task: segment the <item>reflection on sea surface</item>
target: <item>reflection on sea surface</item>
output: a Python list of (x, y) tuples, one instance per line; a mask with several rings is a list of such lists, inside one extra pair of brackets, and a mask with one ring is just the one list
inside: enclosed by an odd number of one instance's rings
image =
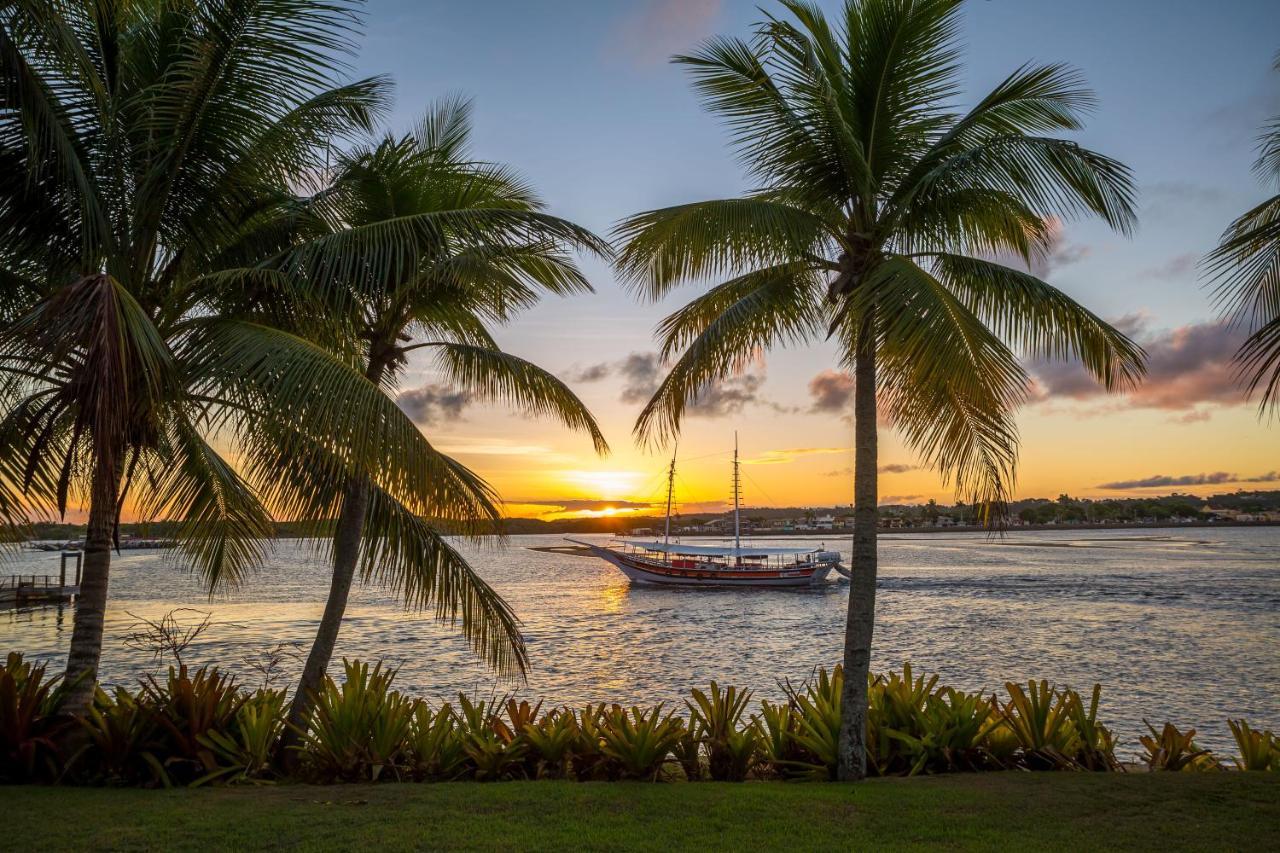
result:
[[(1011, 533), (1001, 541), (974, 534), (883, 537), (874, 667), (897, 667), (904, 661), (941, 673), (945, 682), (967, 689), (995, 689), (1007, 678), (1041, 677), (1083, 688), (1101, 681), (1105, 716), (1128, 742), (1135, 740), (1145, 718), (1199, 727), (1205, 746), (1229, 748), (1228, 714), (1275, 727), (1280, 720), (1280, 528)], [(557, 537), (515, 537), (507, 548), (468, 548), (479, 572), (507, 597), (523, 620), (533, 667), (523, 691), (556, 703), (606, 699), (623, 702), (679, 702), (691, 687), (715, 680), (754, 687), (758, 698), (778, 696), (780, 679), (803, 680), (815, 667), (839, 661), (848, 586), (806, 590), (732, 590), (631, 588), (613, 568), (592, 558), (529, 549), (559, 543)], [(156, 619), (175, 606), (197, 607), (213, 614), (214, 624), (186, 654), (191, 662), (226, 666), (251, 683), (260, 677), (246, 661), (282, 641), (310, 641), (328, 586), (323, 561), (299, 543), (284, 542), (246, 588), (208, 600), (191, 575), (173, 566), (171, 553), (123, 552), (113, 570), (102, 675), (109, 681), (128, 682), (155, 668), (148, 655), (126, 648), (120, 640), (136, 618)], [(504, 691), (455, 637), (376, 588), (357, 590), (339, 641), (339, 655), (385, 659), (400, 667), (399, 686), (428, 698), (447, 698), (457, 691)], [(71, 634), (70, 608), (0, 611), (0, 651), (16, 649), (60, 665)], [(0, 573), (56, 573), (56, 554), (25, 553), (0, 568)], [(287, 677), (297, 676), (298, 662), (286, 662)]]

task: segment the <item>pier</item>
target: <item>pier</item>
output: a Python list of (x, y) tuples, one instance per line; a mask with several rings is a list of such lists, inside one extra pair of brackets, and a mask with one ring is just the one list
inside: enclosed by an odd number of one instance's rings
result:
[[(22, 574), (0, 577), (0, 607), (19, 607), (46, 604), (54, 604), (72, 600), (79, 592), (82, 564), (82, 553), (78, 551), (65, 551), (61, 554), (59, 575)], [(74, 557), (74, 572), (73, 583), (68, 584), (68, 562)]]

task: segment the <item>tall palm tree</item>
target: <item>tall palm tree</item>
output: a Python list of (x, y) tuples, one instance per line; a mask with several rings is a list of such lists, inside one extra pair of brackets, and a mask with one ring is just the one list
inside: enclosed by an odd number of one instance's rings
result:
[[(1245, 327), (1250, 334), (1236, 356), (1251, 395), (1261, 390), (1261, 409), (1280, 410), (1280, 193), (1270, 197), (1235, 220), (1223, 234), (1219, 246), (1207, 257), (1207, 273), (1217, 282), (1215, 296), (1226, 318)], [(1265, 125), (1259, 139), (1259, 154), (1253, 170), (1262, 181), (1280, 190), (1280, 116), (1275, 116)], [(1276, 55), (1275, 68), (1280, 71), (1280, 55)]]
[(99, 663), (113, 542), (126, 503), (140, 516), (178, 520), (182, 555), (211, 588), (240, 581), (262, 558), (274, 515), (307, 518), (315, 497), (282, 473), (280, 454), (322, 445), (328, 452), (315, 475), (333, 479), (359, 471), (406, 505), (424, 512), (440, 492), (441, 469), (419, 432), (359, 370), (303, 338), (263, 323), (274, 316), (296, 330), (317, 314), (304, 287), (260, 261), (326, 229), (307, 202), (290, 191), (321, 171), (328, 140), (366, 133), (376, 125), (388, 88), (381, 78), (343, 84), (341, 54), (352, 51), (358, 6), (346, 0), (168, 0), (13, 0), (0, 5), (0, 307), (0, 507), (12, 523), (29, 514), (83, 505), (89, 511), (84, 566), (66, 672), (72, 708), (90, 702)]
[[(412, 135), (385, 138), (373, 148), (359, 148), (339, 161), (334, 182), (317, 200), (317, 208), (334, 229), (331, 237), (314, 239), (287, 255), (282, 264), (307, 280), (330, 280), (343, 285), (327, 294), (335, 316), (346, 318), (365, 377), (389, 393), (398, 386), (411, 351), (427, 350), (451, 384), (473, 397), (507, 401), (589, 433), (599, 453), (608, 449), (594, 418), (566, 385), (533, 364), (499, 350), (485, 324), (504, 322), (537, 301), (541, 292), (564, 294), (591, 290), (569, 252), (576, 247), (607, 256), (609, 246), (584, 229), (546, 214), (531, 190), (506, 168), (470, 159), (469, 102), (450, 99), (431, 110)], [(298, 739), (330, 662), (356, 572), (400, 590), (409, 604), (434, 603), (438, 617), (475, 621), (472, 644), (499, 672), (523, 673), (527, 660), (516, 617), (458, 553), (433, 530), (431, 520), (445, 519), (464, 532), (496, 532), (500, 516), (493, 493), (484, 482), (455, 461), (439, 456), (465, 502), (466, 513), (449, 515), (453, 496), (421, 517), (361, 475), (344, 477), (341, 483), (317, 484), (315, 494), (333, 496), (337, 521), (332, 546), (333, 571), (327, 604), (291, 706), (288, 742)]]
[(1047, 251), (1052, 217), (1094, 214), (1124, 233), (1134, 225), (1131, 178), (1124, 165), (1048, 134), (1076, 129), (1092, 98), (1075, 71), (1059, 66), (1020, 67), (966, 113), (957, 112), (959, 0), (848, 0), (833, 27), (815, 5), (789, 0), (783, 16), (766, 16), (751, 41), (719, 37), (675, 61), (688, 67), (708, 108), (726, 120), (746, 168), (761, 187), (741, 198), (699, 202), (638, 214), (620, 224), (619, 271), (648, 297), (662, 297), (683, 280), (729, 277), (662, 322), (662, 356), (675, 362), (636, 423), (642, 441), (665, 441), (676, 434), (686, 406), (710, 382), (736, 371), (764, 348), (832, 338), (854, 378), (855, 445), (853, 567), (846, 626), (839, 776), (849, 780), (865, 775), (866, 687), (873, 629), (877, 563), (877, 416), (887, 417), (915, 451), (993, 524), (1003, 517), (1014, 476), (1018, 440), (1013, 412), (1027, 398), (1030, 381), (1018, 357), (1077, 358), (1108, 388), (1120, 388), (1141, 377), (1143, 352), (1125, 336), (1034, 275), (987, 259), (1008, 252), (1028, 261)]

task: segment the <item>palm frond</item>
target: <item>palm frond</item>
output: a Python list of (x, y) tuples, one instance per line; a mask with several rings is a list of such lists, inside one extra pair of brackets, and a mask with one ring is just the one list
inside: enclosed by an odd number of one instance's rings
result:
[(364, 543), (359, 566), (364, 582), (375, 582), (399, 592), (408, 607), (431, 610), (438, 621), (458, 629), (474, 652), (500, 674), (510, 677), (523, 676), (528, 668), (528, 656), (517, 617), (503, 599), (477, 574), (464, 557), (422, 519), (384, 492), (375, 489), (371, 494), (365, 525)]
[(799, 344), (813, 339), (821, 332), (822, 310), (822, 286), (810, 262), (799, 261), (760, 269), (720, 285), (667, 318), (661, 326), (663, 360), (683, 348), (682, 352), (637, 419), (634, 430), (641, 443), (664, 444), (678, 436), (680, 422), (688, 405), (696, 401), (710, 383), (740, 371), (764, 347), (776, 344)]
[(762, 197), (701, 202), (645, 212), (628, 218), (617, 226), (614, 237), (625, 244), (617, 259), (617, 267), (625, 281), (640, 289), (649, 299), (660, 299), (677, 283), (722, 274), (735, 275), (819, 253), (842, 235), (833, 234), (822, 219), (805, 210)]
[(1134, 389), (1145, 373), (1144, 353), (1141, 347), (1062, 292), (1032, 275), (986, 260), (941, 253), (932, 257), (940, 278), (981, 321), (1028, 356), (1046, 359), (1079, 360), (1108, 391), (1124, 391)]
[(451, 342), (436, 342), (429, 345), (436, 351), (439, 365), (451, 384), (479, 397), (514, 404), (534, 414), (554, 417), (567, 427), (587, 432), (591, 436), (596, 452), (603, 454), (609, 452), (608, 444), (593, 416), (567, 385), (548, 372), (528, 361), (496, 349)]

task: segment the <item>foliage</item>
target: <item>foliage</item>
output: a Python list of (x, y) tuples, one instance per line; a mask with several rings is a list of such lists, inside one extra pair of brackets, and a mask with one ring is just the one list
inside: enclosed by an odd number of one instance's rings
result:
[(192, 783), (198, 785), (218, 780), (254, 783), (270, 780), (277, 774), (273, 759), (284, 727), (285, 691), (263, 688), (248, 697), (237, 711), (234, 722), (227, 731), (213, 728), (196, 737), (201, 745), (212, 751), (219, 767)]
[(614, 704), (602, 714), (600, 727), (601, 751), (608, 761), (612, 778), (655, 781), (669, 755), (685, 733), (685, 724), (671, 712), (663, 714), (661, 704), (647, 711), (634, 707), (628, 710)]
[[(1214, 285), (1214, 297), (1225, 319), (1251, 333), (1235, 356), (1249, 392), (1259, 394), (1261, 409), (1280, 413), (1280, 193), (1268, 198), (1233, 221), (1222, 235), (1218, 246), (1206, 257), (1206, 271)], [(1280, 114), (1270, 119), (1259, 136), (1258, 156), (1253, 168), (1259, 178), (1273, 187), (1280, 186)], [(1280, 72), (1280, 57), (1278, 53), (1275, 68)]]
[(498, 700), (471, 700), (460, 693), (458, 717), (464, 751), (468, 758), (470, 771), (476, 781), (500, 781), (522, 776), (527, 745), (500, 715), (504, 703)]
[(449, 703), (445, 703), (437, 710), (433, 710), (426, 702), (419, 702), (415, 708), (407, 740), (407, 763), (409, 776), (416, 781), (452, 781), (464, 774), (467, 757), (461, 732), (455, 712)]
[[(21, 695), (22, 718), (6, 712), (4, 736), (26, 731), (21, 743), (36, 744), (6, 760), (4, 780), (157, 787), (269, 783), (290, 778), (318, 782), (566, 780), (589, 781), (678, 779), (740, 781), (745, 779), (826, 780), (834, 778), (843, 681), (842, 668), (820, 669), (800, 687), (785, 684), (786, 702), (763, 701), (748, 715), (751, 692), (717, 683), (691, 692), (687, 719), (664, 709), (598, 704), (542, 710), (542, 704), (512, 697), (470, 698), (435, 707), (394, 690), (395, 669), (346, 659), (342, 683), (327, 678), (300, 740), (298, 770), (289, 770), (278, 749), (288, 707), (283, 690), (245, 690), (216, 669), (170, 668), (165, 679), (146, 678), (138, 690), (98, 691), (91, 710), (79, 719), (57, 715), (56, 680), (44, 679), (42, 669), (12, 654), (0, 674), (0, 700)], [(877, 775), (939, 774), (1003, 769), (1120, 771), (1113, 734), (1099, 721), (1100, 689), (1096, 684), (1087, 703), (1074, 691), (1039, 681), (1006, 685), (1006, 698), (959, 691), (905, 664), (900, 671), (873, 676), (869, 683), (868, 764)], [(1223, 764), (1194, 743), (1195, 734), (1167, 726), (1140, 739), (1151, 769), (1186, 770), (1222, 769)], [(1276, 769), (1278, 738), (1239, 719), (1228, 721), (1240, 751), (1234, 766), (1250, 770)]]
[(787, 686), (790, 700), (794, 713), (790, 716), (795, 726), (791, 737), (800, 750), (803, 758), (791, 767), (805, 777), (815, 780), (835, 780), (837, 771), (839, 734), (843, 685), (843, 669), (838, 664), (830, 674), (823, 668), (819, 669), (816, 676), (799, 691)]
[(417, 703), (391, 688), (396, 674), (379, 663), (370, 668), (368, 664), (344, 659), (345, 680), (340, 686), (327, 677), (315, 699), (312, 715), (303, 734), (301, 750), (304, 773), (311, 778), (327, 782), (378, 781), (384, 772), (398, 779), (406, 757), (406, 747)]
[(692, 701), (685, 701), (689, 712), (689, 732), (693, 739), (700, 742), (706, 750), (708, 777), (714, 781), (743, 781), (751, 771), (756, 757), (757, 733), (754, 725), (740, 726), (741, 720), (752, 695), (750, 690), (743, 690), (730, 686), (722, 690), (713, 680), (708, 693), (696, 688), (692, 692)]
[(54, 781), (58, 776), (62, 753), (59, 743), (60, 736), (73, 722), (60, 714), (63, 691), (58, 677), (46, 678), (46, 665), (26, 662), (21, 654), (10, 652), (0, 670), (0, 782)]
[(1228, 720), (1228, 725), (1236, 742), (1239, 752), (1236, 764), (1240, 770), (1251, 771), (1280, 771), (1280, 739), (1269, 730), (1255, 730), (1244, 719), (1239, 720)]
[(1194, 741), (1196, 729), (1189, 729), (1184, 733), (1167, 721), (1159, 732), (1148, 722), (1144, 721), (1151, 734), (1139, 737), (1145, 753), (1140, 757), (1151, 770), (1192, 772), (1209, 771), (1223, 769), (1216, 758), (1207, 750), (1199, 748)]

